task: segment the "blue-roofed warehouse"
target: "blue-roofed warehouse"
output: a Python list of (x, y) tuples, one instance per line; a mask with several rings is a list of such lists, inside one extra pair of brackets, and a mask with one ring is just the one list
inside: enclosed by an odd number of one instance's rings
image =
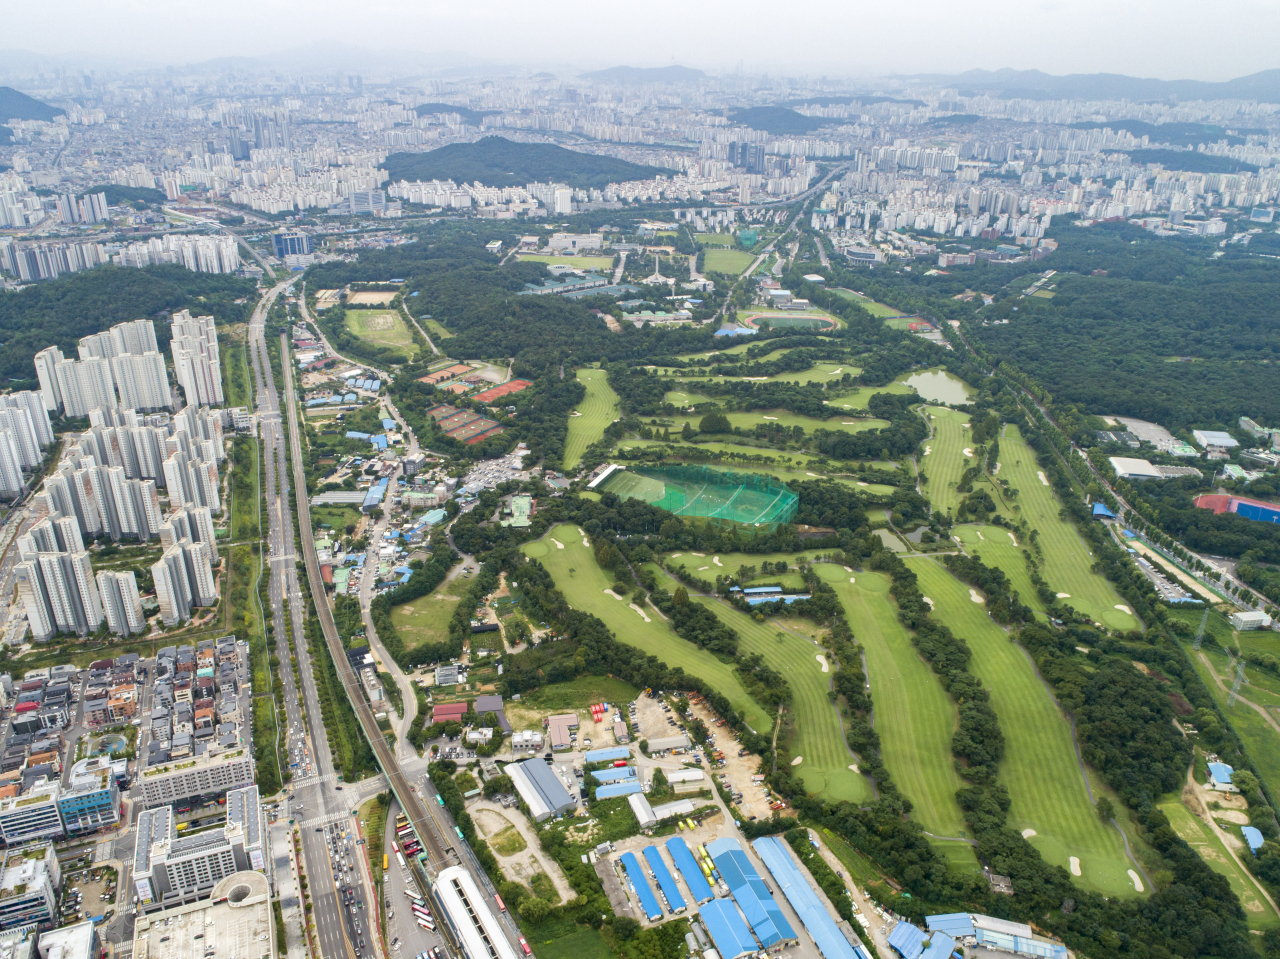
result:
[(686, 908), (686, 903), (670, 871), (663, 860), (657, 847), (650, 845), (643, 850), (643, 854), (662, 892), (666, 897), (668, 906), (673, 913), (683, 912)]
[(797, 936), (738, 841), (727, 836), (705, 845), (717, 869), (761, 944), (766, 949), (785, 940), (795, 940)]
[(1250, 826), (1242, 826), (1241, 831), (1251, 851), (1256, 855), (1257, 850), (1261, 848), (1265, 840), (1263, 834), (1256, 827)]
[(775, 835), (754, 839), (752, 845), (814, 941), (824, 959), (857, 959), (853, 948), (830, 915), (826, 907), (801, 871), (786, 842)]
[(611, 762), (630, 758), (630, 750), (626, 747), (612, 747), (610, 748), (586, 751), (583, 758), (585, 763)]
[(758, 947), (748, 927), (732, 902), (726, 899), (714, 899), (701, 907), (699, 915), (717, 949), (722, 959), (737, 959), (741, 956), (756, 952)]
[(637, 896), (646, 915), (650, 921), (659, 921), (663, 916), (663, 912), (651, 888), (636, 856), (631, 852), (626, 852), (620, 857), (625, 873)]
[(667, 840), (665, 845), (695, 902), (701, 904), (714, 898), (714, 894), (683, 837), (676, 836)]
[(638, 793), (642, 792), (643, 787), (639, 781), (633, 780), (632, 781), (609, 784), (598, 787), (595, 792), (595, 798), (599, 800)]
[(636, 768), (628, 766), (629, 767), (611, 768), (593, 771), (591, 775), (598, 781), (602, 783), (608, 783), (628, 781), (637, 779)]
[(1234, 771), (1230, 765), (1219, 762), (1208, 763), (1208, 771), (1211, 788), (1224, 791), (1233, 790), (1232, 776)]
[(903, 959), (949, 959), (956, 947), (954, 940), (943, 932), (928, 934), (906, 921), (901, 921), (890, 932), (887, 939), (889, 946)]
[(361, 507), (362, 512), (367, 512), (380, 505), (387, 489), (388, 480), (384, 478), (369, 488)]
[(975, 931), (971, 915), (967, 913), (955, 913), (951, 914), (943, 914), (926, 917), (926, 924), (930, 932), (941, 932), (955, 939), (971, 938), (975, 936)]

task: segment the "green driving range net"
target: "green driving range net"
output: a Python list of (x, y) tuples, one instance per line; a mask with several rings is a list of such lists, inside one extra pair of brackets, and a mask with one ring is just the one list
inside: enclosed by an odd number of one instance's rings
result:
[(672, 464), (658, 467), (648, 466), (621, 470), (606, 480), (602, 491), (612, 492), (621, 497), (640, 499), (680, 516), (721, 524), (735, 524), (750, 528), (771, 531), (794, 517), (798, 509), (798, 496), (775, 478), (757, 474), (738, 474), (705, 466)]

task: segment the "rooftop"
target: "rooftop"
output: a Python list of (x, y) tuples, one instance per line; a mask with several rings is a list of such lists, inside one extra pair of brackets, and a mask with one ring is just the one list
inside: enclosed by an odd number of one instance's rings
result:
[[(208, 959), (275, 959), (276, 955), (272, 910), (269, 900), (269, 885), (265, 876), (257, 872), (241, 871), (227, 877), (214, 886), (210, 899), (139, 917), (135, 928), (133, 950), (134, 959), (187, 959), (194, 954), (201, 954)], [(193, 939), (203, 938), (203, 950), (193, 951)]]

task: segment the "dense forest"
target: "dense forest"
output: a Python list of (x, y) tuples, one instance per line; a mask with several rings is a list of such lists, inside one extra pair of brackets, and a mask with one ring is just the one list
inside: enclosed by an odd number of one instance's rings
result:
[[(184, 308), (213, 316), (221, 323), (247, 322), (253, 308), (254, 281), (229, 275), (193, 272), (177, 265), (160, 265), (137, 269), (107, 266), (61, 276), (51, 281), (29, 285), (18, 291), (0, 293), (0, 375), (17, 381), (34, 380), (33, 354), (53, 344), (74, 357), (78, 338), (104, 330), (117, 323), (147, 317), (163, 319)], [(168, 323), (158, 323), (157, 336), (162, 351), (169, 340)]]
[(610, 157), (587, 154), (549, 144), (519, 143), (496, 136), (489, 136), (473, 143), (452, 144), (424, 153), (392, 153), (382, 165), (388, 172), (392, 181), (450, 179), (456, 182), (480, 182), (489, 187), (524, 186), (532, 182), (556, 182), (579, 188), (602, 188), (611, 182), (646, 179), (662, 174), (670, 175), (672, 171), (635, 164)]

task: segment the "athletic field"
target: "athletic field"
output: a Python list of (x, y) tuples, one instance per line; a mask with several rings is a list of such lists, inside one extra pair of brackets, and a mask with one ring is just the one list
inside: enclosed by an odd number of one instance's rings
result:
[(735, 249), (728, 249), (706, 248), (703, 268), (705, 272), (717, 272), (732, 275), (739, 275), (751, 265), (755, 258), (753, 254)]
[(888, 593), (889, 577), (877, 572), (849, 573), (840, 566), (824, 563), (816, 566), (816, 573), (831, 583), (841, 601), (854, 634), (864, 648), (883, 760), (899, 789), (915, 805), (911, 816), (934, 836), (960, 837), (965, 827), (955, 796), (962, 783), (954, 769), (950, 746), (956, 723), (956, 708), (927, 663), (920, 656), (897, 617), (897, 605)]
[(402, 318), (396, 312), (375, 310), (346, 310), (345, 319), (346, 329), (358, 337), (376, 346), (399, 350), (406, 359), (411, 358), (415, 352), (412, 337)]
[(649, 621), (629, 606), (631, 599), (618, 599), (608, 590), (612, 582), (596, 563), (593, 550), (574, 524), (562, 524), (552, 528), (542, 539), (524, 544), (521, 548), (526, 555), (538, 559), (548, 570), (572, 607), (595, 615), (606, 623), (617, 639), (659, 659), (671, 667), (681, 667), (689, 674), (703, 679), (728, 698), (752, 728), (763, 733), (771, 729), (771, 721), (759, 704), (748, 696), (730, 665), (676, 635), (651, 606), (642, 607)]
[[(987, 614), (985, 604), (973, 601), (974, 592), (933, 559), (912, 556), (904, 561), (918, 575), (920, 591), (933, 602), (934, 616), (966, 640), (973, 653), (971, 669), (988, 691), (1006, 741), (1005, 757), (1000, 767), (1000, 781), (1007, 787), (1012, 803), (1007, 824), (1017, 832), (1035, 831), (1029, 840), (1049, 863), (1068, 869), (1081, 887), (1112, 897), (1136, 892), (1127, 871), (1134, 865), (1126, 857), (1120, 832), (1098, 820), (1077, 758), (1070, 725), (1050, 692), (1038, 678), (1031, 660)], [(1116, 796), (1110, 796), (1118, 808), (1123, 808)]]
[(868, 298), (861, 296), (853, 291), (843, 288), (837, 288), (832, 291), (842, 297), (856, 303), (874, 316), (884, 317), (901, 315), (901, 311), (877, 302)]
[(605, 428), (619, 416), (619, 399), (608, 383), (606, 372), (598, 369), (584, 368), (576, 371), (577, 378), (586, 387), (586, 396), (569, 419), (563, 470), (569, 471), (577, 467), (588, 447), (602, 438)]

